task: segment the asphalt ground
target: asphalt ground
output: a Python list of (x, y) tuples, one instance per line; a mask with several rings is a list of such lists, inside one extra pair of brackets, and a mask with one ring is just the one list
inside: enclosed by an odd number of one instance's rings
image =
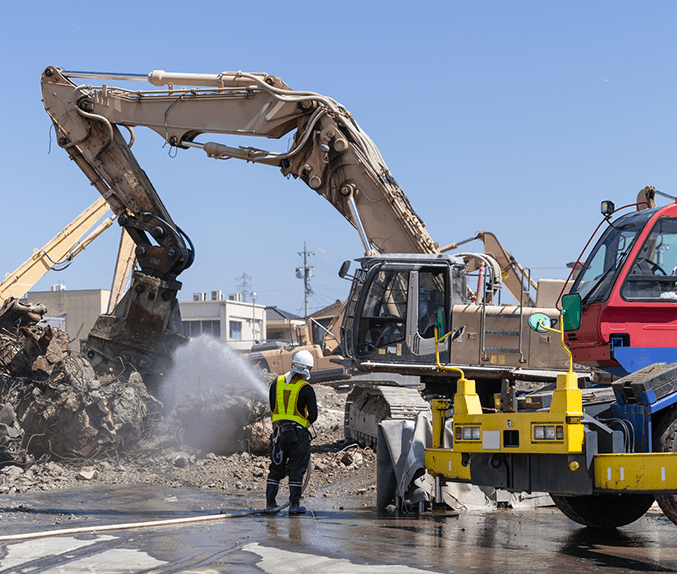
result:
[(259, 515), (219, 519), (200, 523), (92, 533), (89, 529), (95, 526), (214, 515), (222, 511), (236, 513), (263, 506), (258, 492), (229, 496), (194, 488), (168, 489), (147, 486), (107, 487), (89, 485), (61, 491), (7, 495), (0, 499), (1, 536), (73, 528), (86, 528), (85, 533), (0, 543), (0, 573), (194, 573), (349, 574), (413, 574), (423, 572), (518, 572), (522, 574), (557, 572), (677, 572), (677, 528), (659, 512), (650, 512), (631, 526), (604, 532), (577, 526), (553, 508), (514, 511), (462, 512), (459, 517), (402, 516), (364, 506), (364, 498), (338, 499), (312, 498), (304, 502), (310, 512), (293, 518), (284, 511), (274, 516)]

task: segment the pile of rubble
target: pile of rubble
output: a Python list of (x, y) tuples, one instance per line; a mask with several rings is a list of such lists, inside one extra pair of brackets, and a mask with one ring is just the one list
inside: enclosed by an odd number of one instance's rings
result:
[[(170, 410), (148, 391), (140, 375), (133, 370), (118, 376), (97, 377), (88, 360), (70, 354), (68, 334), (55, 327), (36, 324), (47, 310), (42, 306), (27, 305), (11, 299), (0, 310), (0, 466), (14, 465), (27, 469), (37, 461), (97, 459), (119, 455), (142, 442), (148, 452), (188, 445), (202, 451), (226, 455), (241, 450), (259, 453), (266, 452), (269, 432), (265, 403), (253, 397), (222, 397), (219, 401), (195, 402), (173, 405)], [(214, 443), (214, 437), (230, 435), (229, 448)], [(231, 428), (223, 428), (226, 421)]]
[[(243, 377), (240, 371), (227, 374), (217, 386), (208, 390), (207, 379), (193, 373), (195, 366), (189, 365), (177, 376), (177, 389), (168, 396), (155, 396), (149, 392), (138, 373), (131, 371), (118, 376), (97, 376), (88, 361), (70, 353), (68, 335), (57, 328), (37, 324), (46, 310), (41, 306), (29, 306), (14, 300), (0, 308), (0, 494), (58, 489), (89, 482), (111, 485), (145, 484), (166, 487), (194, 486), (202, 489), (265, 491), (271, 423), (266, 390), (272, 379), (264, 375), (249, 384), (226, 385)], [(312, 441), (314, 470), (305, 496), (333, 497), (340, 494), (373, 495), (376, 462), (373, 450), (343, 445), (343, 426), (345, 395), (328, 386), (316, 385), (319, 418), (314, 427), (318, 437)], [(209, 357), (195, 356), (199, 365), (213, 364)], [(191, 374), (199, 383), (190, 383)]]
[(0, 417), (1, 424), (0, 462), (11, 462), (22, 465), (29, 465), (36, 459), (79, 457), (93, 457), (105, 452), (113, 452), (139, 440), (157, 417), (161, 404), (148, 393), (138, 373), (103, 381), (97, 379), (87, 360), (72, 356), (68, 349), (69, 341), (66, 333), (51, 326), (26, 325), (24, 319), (3, 328), (0, 332)]

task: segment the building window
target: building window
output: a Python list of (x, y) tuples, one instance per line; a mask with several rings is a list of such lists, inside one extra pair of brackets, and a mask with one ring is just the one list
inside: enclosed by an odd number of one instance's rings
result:
[(221, 322), (218, 320), (214, 321), (211, 321), (212, 331), (212, 336), (216, 338), (220, 339), (221, 335)]
[(234, 339), (239, 340), (242, 338), (242, 323), (239, 321), (232, 321), (232, 319), (229, 323), (229, 335), (230, 339)]
[(216, 320), (190, 320), (182, 322), (184, 336), (193, 339), (198, 337), (203, 334), (207, 334), (216, 338), (220, 338), (221, 334), (220, 321)]

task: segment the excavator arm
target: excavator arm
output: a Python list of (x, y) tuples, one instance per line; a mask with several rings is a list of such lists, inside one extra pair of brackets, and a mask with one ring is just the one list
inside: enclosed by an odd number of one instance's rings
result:
[[(442, 247), (440, 251), (444, 253), (454, 250), (466, 243), (479, 239), (484, 243), (484, 252), (495, 260), (500, 267), (501, 277), (496, 277), (497, 281), (503, 283), (517, 302), (522, 301), (525, 306), (532, 307), (536, 304), (531, 292), (537, 290), (537, 283), (531, 278), (529, 270), (524, 268), (503, 246), (494, 234), (490, 232), (480, 232), (468, 239)], [(479, 268), (481, 261), (478, 257), (468, 257), (468, 271), (471, 272)], [(476, 254), (457, 254), (460, 256)]]
[[(111, 314), (100, 316), (88, 339), (88, 357), (99, 372), (119, 373), (130, 364), (146, 377), (164, 369), (180, 339), (181, 325), (176, 294), (181, 286), (176, 277), (194, 262), (194, 246), (171, 217), (131, 150), (136, 127), (143, 126), (157, 132), (171, 147), (201, 149), (210, 157), (220, 159), (235, 158), (279, 167), (283, 175), (298, 178), (326, 199), (358, 230), (366, 254), (383, 253), (438, 253), (438, 248), (387, 167), (375, 145), (345, 108), (334, 100), (312, 92), (292, 90), (275, 76), (237, 72), (217, 74), (172, 74), (156, 70), (146, 76), (68, 72), (49, 66), (42, 74), (43, 103), (54, 124), (58, 142), (106, 200), (136, 245), (135, 254), (140, 270), (133, 273), (131, 287)], [(294, 131), (293, 143), (287, 152), (272, 152), (250, 147), (234, 147), (204, 139), (211, 135), (254, 136), (277, 139)], [(146, 82), (163, 89), (131, 90), (104, 85), (76, 85), (71, 79), (76, 78)], [(130, 134), (125, 139), (120, 125)]]
[(20, 299), (51, 269), (61, 270), (69, 266), (75, 256), (83, 250), (106, 229), (112, 225), (112, 220), (107, 218), (89, 235), (84, 239), (85, 234), (109, 211), (108, 205), (103, 198), (99, 198), (65, 227), (41, 249), (35, 249), (33, 255), (14, 271), (7, 274), (5, 278), (0, 284), (0, 306), (11, 298)]
[[(212, 158), (235, 158), (279, 167), (283, 174), (299, 178), (330, 202), (359, 232), (366, 252), (436, 253), (438, 246), (430, 237), (405, 195), (394, 179), (375, 145), (345, 108), (332, 99), (312, 92), (292, 90), (275, 76), (237, 72), (217, 74), (177, 74), (155, 71), (145, 76), (67, 72), (51, 67), (43, 73), (43, 92), (45, 105), (69, 153), (85, 172), (94, 169), (105, 182), (113, 211), (126, 210), (153, 213), (171, 224), (171, 219), (144, 173), (138, 166), (116, 126), (124, 126), (131, 130), (139, 126), (147, 127), (158, 133), (168, 144), (181, 148), (200, 148)], [(221, 134), (278, 139), (295, 130), (290, 151), (279, 153), (248, 147), (234, 147), (201, 139), (206, 134)], [(70, 78), (75, 77), (145, 81), (155, 86), (167, 86), (162, 90), (129, 90), (107, 86), (75, 85)], [(102, 186), (96, 178), (90, 177), (100, 191)], [(101, 132), (100, 137), (92, 138), (93, 132)], [(80, 151), (87, 165), (77, 156)]]

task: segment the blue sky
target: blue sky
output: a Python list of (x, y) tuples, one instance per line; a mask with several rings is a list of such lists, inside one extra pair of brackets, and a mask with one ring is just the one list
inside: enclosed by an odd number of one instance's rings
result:
[[(80, 70), (145, 73), (155, 70), (214, 73), (233, 70), (273, 73), (295, 89), (316, 91), (342, 102), (376, 143), (391, 170), (434, 239), (443, 245), (485, 230), (495, 232), (506, 248), (537, 277), (566, 277), (565, 263), (574, 260), (599, 220), (599, 201), (610, 198), (618, 205), (633, 202), (638, 191), (647, 184), (677, 195), (676, 126), (677, 2), (454, 2), (379, 3), (265, 2), (63, 2), (3, 3), (1, 14), (0, 54), (3, 74), (0, 113), (4, 135), (0, 156), (3, 186), (1, 271), (11, 272), (96, 198), (96, 193), (50, 136), (50, 121), (41, 103), (40, 76), (47, 65)], [(173, 159), (156, 134), (139, 128), (134, 151), (178, 225), (195, 241), (197, 262), (181, 276), (180, 300), (191, 300), (192, 293), (220, 289), (226, 294), (237, 291), (238, 278), (246, 271), (259, 302), (302, 314), (304, 285), (295, 275), (305, 241), (315, 266), (310, 311), (346, 297), (349, 284), (335, 276), (342, 261), (362, 256), (360, 237), (329, 204), (298, 180), (286, 180), (275, 167), (211, 160), (199, 150), (186, 150)], [(117, 225), (88, 248), (65, 273), (49, 273), (34, 289), (44, 290), (61, 281), (70, 289), (109, 288), (118, 241)], [(278, 149), (288, 146), (283, 142), (245, 141), (239, 144)]]

